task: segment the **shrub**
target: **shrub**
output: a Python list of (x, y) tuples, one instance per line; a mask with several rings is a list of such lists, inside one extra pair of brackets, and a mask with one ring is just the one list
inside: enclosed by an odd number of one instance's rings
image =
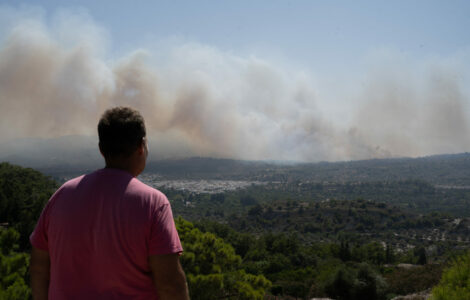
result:
[(433, 300), (453, 300), (470, 299), (470, 251), (468, 253), (462, 256), (456, 258), (450, 267), (444, 271), (442, 278), (438, 285), (433, 289)]

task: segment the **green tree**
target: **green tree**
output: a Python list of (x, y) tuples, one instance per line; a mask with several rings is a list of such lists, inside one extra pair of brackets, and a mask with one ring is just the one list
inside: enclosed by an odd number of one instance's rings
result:
[(462, 256), (456, 258), (450, 267), (446, 270), (445, 270), (439, 283), (433, 290), (433, 299), (438, 300), (453, 300), (470, 299), (470, 252)]
[(236, 254), (234, 248), (223, 240), (208, 232), (204, 233), (198, 229), (191, 223), (179, 217), (176, 221), (177, 228), (184, 248), (184, 253), (181, 258), (182, 264), (187, 276), (190, 293), (193, 300), (202, 299), (207, 300), (220, 298), (250, 300), (263, 299), (266, 289), (271, 286), (271, 282), (261, 275), (248, 274), (241, 266), (241, 257)]
[(354, 286), (354, 275), (347, 267), (342, 267), (337, 270), (335, 274), (331, 279), (331, 281), (327, 283), (325, 287), (325, 291), (327, 294), (329, 296), (339, 300), (346, 300), (353, 299), (354, 291), (353, 292)]
[(381, 299), (384, 297), (386, 285), (384, 279), (377, 273), (371, 268), (371, 266), (363, 262), (359, 267), (355, 283), (355, 299), (367, 299), (372, 300), (377, 299)]
[(29, 248), (29, 237), (45, 204), (57, 187), (57, 183), (39, 172), (29, 168), (24, 168), (6, 163), (0, 163), (0, 223), (7, 223), (21, 234), (18, 242), (21, 252)]
[(20, 236), (18, 232), (12, 228), (6, 229), (0, 226), (0, 300), (19, 300), (28, 299), (30, 296), (30, 289), (26, 283), (27, 271), (29, 264), (29, 255), (15, 252), (14, 250), (18, 249), (18, 241)]
[(342, 300), (361, 300), (365, 299), (372, 300), (384, 299), (385, 289), (385, 282), (382, 277), (367, 264), (366, 263), (362, 263), (356, 267), (343, 266), (339, 267), (332, 277), (327, 282), (324, 288), (327, 295), (335, 299)]
[(415, 249), (414, 253), (417, 258), (417, 264), (424, 265), (427, 263), (427, 260), (425, 248), (421, 246)]

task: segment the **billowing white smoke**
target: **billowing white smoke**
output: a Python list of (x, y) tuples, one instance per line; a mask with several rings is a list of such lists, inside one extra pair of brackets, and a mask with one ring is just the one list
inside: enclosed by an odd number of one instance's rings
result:
[[(137, 50), (125, 57), (111, 60), (106, 54), (106, 32), (84, 16), (59, 17), (51, 24), (36, 18), (23, 18), (7, 28), (0, 46), (0, 140), (5, 143), (28, 137), (54, 138), (70, 135), (95, 135), (97, 121), (104, 109), (117, 105), (130, 105), (141, 111), (146, 119), (152, 151), (155, 157), (188, 156), (196, 155), (248, 159), (298, 160), (305, 161), (342, 160), (397, 156), (416, 156), (437, 153), (469, 151), (470, 147), (467, 107), (468, 97), (460, 87), (464, 79), (461, 74), (445, 64), (415, 72), (411, 67), (378, 69), (361, 78), (364, 87), (358, 95), (345, 95), (344, 103), (354, 100), (353, 104), (343, 104), (350, 108), (350, 123), (346, 124), (328, 113), (326, 100), (317, 95), (329, 94), (310, 75), (255, 57), (242, 57), (200, 44), (184, 43), (155, 50)], [(340, 81), (336, 89), (342, 89)], [(3, 10), (0, 16), (8, 14)]]

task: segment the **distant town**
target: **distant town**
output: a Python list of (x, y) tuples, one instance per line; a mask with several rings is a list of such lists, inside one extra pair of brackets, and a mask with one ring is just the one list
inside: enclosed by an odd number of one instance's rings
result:
[(261, 185), (266, 183), (258, 181), (221, 180), (212, 180), (208, 179), (192, 180), (187, 179), (181, 180), (166, 180), (157, 174), (151, 173), (140, 174), (139, 179), (143, 182), (153, 187), (158, 188), (164, 187), (171, 189), (187, 191), (198, 193), (216, 194), (239, 189), (243, 189), (253, 185)]

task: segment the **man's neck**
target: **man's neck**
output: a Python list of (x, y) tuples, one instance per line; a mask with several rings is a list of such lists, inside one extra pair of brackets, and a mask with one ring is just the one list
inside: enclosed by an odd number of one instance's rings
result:
[(116, 169), (122, 170), (127, 172), (131, 174), (131, 175), (135, 177), (139, 175), (137, 173), (136, 175), (135, 167), (134, 169), (133, 165), (126, 161), (112, 161), (106, 160), (106, 164), (105, 168)]

